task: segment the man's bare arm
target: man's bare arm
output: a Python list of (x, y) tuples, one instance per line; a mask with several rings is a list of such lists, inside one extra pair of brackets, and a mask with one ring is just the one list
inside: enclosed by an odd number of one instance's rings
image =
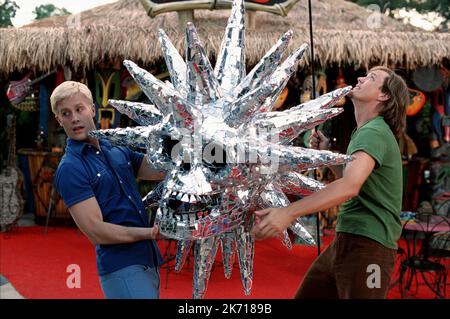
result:
[(270, 208), (255, 212), (256, 216), (256, 224), (251, 232), (259, 239), (262, 239), (279, 235), (283, 231), (297, 218), (303, 216), (337, 206), (343, 202), (358, 195), (362, 186), (375, 167), (375, 161), (371, 156), (364, 152), (360, 151), (352, 155), (356, 158), (352, 162), (348, 163), (344, 172), (343, 178), (337, 180), (329, 184), (323, 189), (292, 204), (286, 207), (280, 208)]
[(80, 230), (84, 233), (93, 244), (112, 244), (129, 243), (143, 240), (156, 239), (158, 232), (158, 228), (156, 227), (149, 228), (143, 227), (128, 227), (105, 222), (103, 220), (101, 210), (95, 197), (92, 197), (70, 207), (69, 211)]

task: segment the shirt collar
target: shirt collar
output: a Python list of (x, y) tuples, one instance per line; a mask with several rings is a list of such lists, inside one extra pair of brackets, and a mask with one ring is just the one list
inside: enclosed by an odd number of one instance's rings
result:
[(366, 122), (360, 127), (355, 127), (353, 131), (352, 132), (351, 136), (353, 136), (354, 133), (363, 127), (370, 122), (374, 121), (375, 120), (383, 119), (384, 121), (384, 117), (380, 115), (378, 115), (374, 117)]
[[(66, 151), (70, 149), (76, 153), (81, 155), (85, 149), (87, 147), (91, 144), (88, 143), (74, 140), (68, 137), (67, 142)], [(109, 142), (109, 141), (103, 139), (99, 139), (99, 143), (101, 148), (103, 149), (110, 150), (112, 146)]]

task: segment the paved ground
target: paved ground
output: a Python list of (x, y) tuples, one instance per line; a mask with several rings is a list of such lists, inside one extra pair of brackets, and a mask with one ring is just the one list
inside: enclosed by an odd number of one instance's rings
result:
[(5, 277), (0, 274), (0, 299), (24, 299), (24, 297), (18, 293), (14, 287), (12, 285)]
[(19, 219), (18, 224), (19, 227), (28, 226), (34, 226), (36, 225), (35, 221), (35, 217), (34, 214), (26, 213), (28, 214), (21, 215), (23, 216)]
[[(24, 297), (19, 293), (17, 291), (14, 287), (8, 280), (7, 278), (6, 278), (0, 274), (0, 299), (24, 299)], [(18, 227), (34, 226), (36, 225), (34, 220), (35, 218), (34, 214), (24, 214), (18, 222)]]

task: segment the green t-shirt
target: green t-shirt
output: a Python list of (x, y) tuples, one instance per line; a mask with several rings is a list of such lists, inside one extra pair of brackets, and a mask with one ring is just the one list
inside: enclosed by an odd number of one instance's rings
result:
[(368, 154), (375, 160), (376, 164), (374, 169), (365, 182), (360, 190), (359, 195), (345, 202), (341, 205), (337, 220), (336, 231), (350, 233), (370, 238), (389, 248), (396, 249), (398, 240), (401, 234), (400, 212), (402, 203), (402, 166), (400, 150), (396, 140), (392, 132), (382, 116), (377, 116), (352, 133), (351, 140), (347, 150), (347, 154), (353, 154), (358, 151), (362, 151)]

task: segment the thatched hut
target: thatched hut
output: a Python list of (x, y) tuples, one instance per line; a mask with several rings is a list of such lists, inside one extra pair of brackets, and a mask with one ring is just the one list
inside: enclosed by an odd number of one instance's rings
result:
[[(74, 80), (86, 80), (95, 95), (98, 114), (97, 121), (101, 128), (104, 110), (107, 124), (124, 125), (114, 118), (114, 111), (102, 102), (111, 97), (107, 86), (100, 86), (102, 70), (107, 70), (106, 78), (125, 70), (119, 66), (122, 60), (129, 59), (146, 68), (164, 65), (158, 39), (158, 29), (164, 29), (180, 52), (184, 53), (184, 32), (176, 12), (165, 13), (150, 19), (139, 0), (120, 0), (115, 3), (100, 6), (76, 15), (47, 18), (19, 28), (0, 29), (0, 107), (8, 102), (3, 90), (8, 81), (20, 79), (26, 71), (34, 71), (35, 76), (58, 70), (58, 74), (40, 83), (39, 98), (35, 97), (32, 104), (39, 107), (39, 116), (31, 116), (33, 123), (23, 125), (18, 131), (18, 147), (29, 147), (33, 142), (38, 126), (43, 125), (48, 131), (46, 138), (48, 149), (55, 145), (64, 146), (57, 140), (66, 136), (59, 130), (49, 109), (48, 96), (58, 81), (65, 78), (65, 72), (61, 71), (62, 67), (75, 73)], [(340, 0), (314, 0), (312, 4), (314, 37), (315, 61), (326, 72), (329, 89), (335, 86), (341, 66), (350, 71), (346, 76), (347, 84), (354, 84), (358, 75), (362, 74), (370, 65), (379, 64), (400, 67), (408, 73), (420, 66), (435, 66), (450, 58), (450, 34), (427, 32), (367, 10), (351, 2)], [(309, 41), (309, 26), (307, 1), (299, 0), (286, 17), (264, 12), (252, 13), (252, 23), (248, 24), (246, 31), (246, 48), (247, 66), (253, 66), (288, 29), (295, 31), (290, 51)], [(213, 61), (220, 46), (230, 10), (195, 10), (195, 24), (208, 54)], [(331, 127), (340, 151), (344, 151), (354, 124), (353, 107), (347, 100), (344, 113), (333, 122)], [(40, 174), (31, 168), (31, 184), (26, 187), (34, 190), (37, 215), (45, 216), (47, 212), (45, 205), (49, 197), (49, 183), (38, 184)], [(302, 89), (297, 75), (290, 84), (286, 106), (298, 104)], [(37, 154), (36, 167), (44, 167), (46, 152), (29, 152), (26, 154)], [(45, 201), (37, 200), (42, 197), (35, 190), (36, 184), (45, 196)], [(306, 64), (310, 62), (309, 51), (301, 63)], [(63, 216), (69, 215), (59, 205), (58, 212)], [(124, 83), (121, 78), (115, 89)]]
[[(150, 19), (139, 0), (120, 0), (115, 3), (104, 5), (85, 11), (78, 15), (47, 18), (20, 28), (0, 29), (0, 73), (4, 75), (17, 70), (29, 69), (40, 72), (48, 72), (62, 65), (69, 65), (74, 69), (88, 70), (104, 61), (130, 59), (148, 65), (160, 60), (161, 55), (156, 32), (159, 28), (164, 29), (180, 51), (184, 52), (184, 35), (178, 24), (177, 14), (173, 12), (162, 14)], [(440, 64), (443, 58), (450, 56), (450, 34), (425, 32), (382, 15), (378, 15), (355, 4), (344, 0), (317, 0), (312, 2), (315, 44), (315, 60), (324, 66), (330, 64), (364, 66), (375, 63), (400, 65), (409, 69), (419, 66)], [(256, 12), (255, 27), (246, 29), (246, 52), (249, 65), (254, 64), (276, 41), (288, 29), (295, 31), (292, 48), (309, 41), (309, 33), (307, 1), (299, 1), (285, 17), (263, 12)], [(230, 10), (195, 10), (195, 23), (209, 54), (213, 57), (217, 53)]]

